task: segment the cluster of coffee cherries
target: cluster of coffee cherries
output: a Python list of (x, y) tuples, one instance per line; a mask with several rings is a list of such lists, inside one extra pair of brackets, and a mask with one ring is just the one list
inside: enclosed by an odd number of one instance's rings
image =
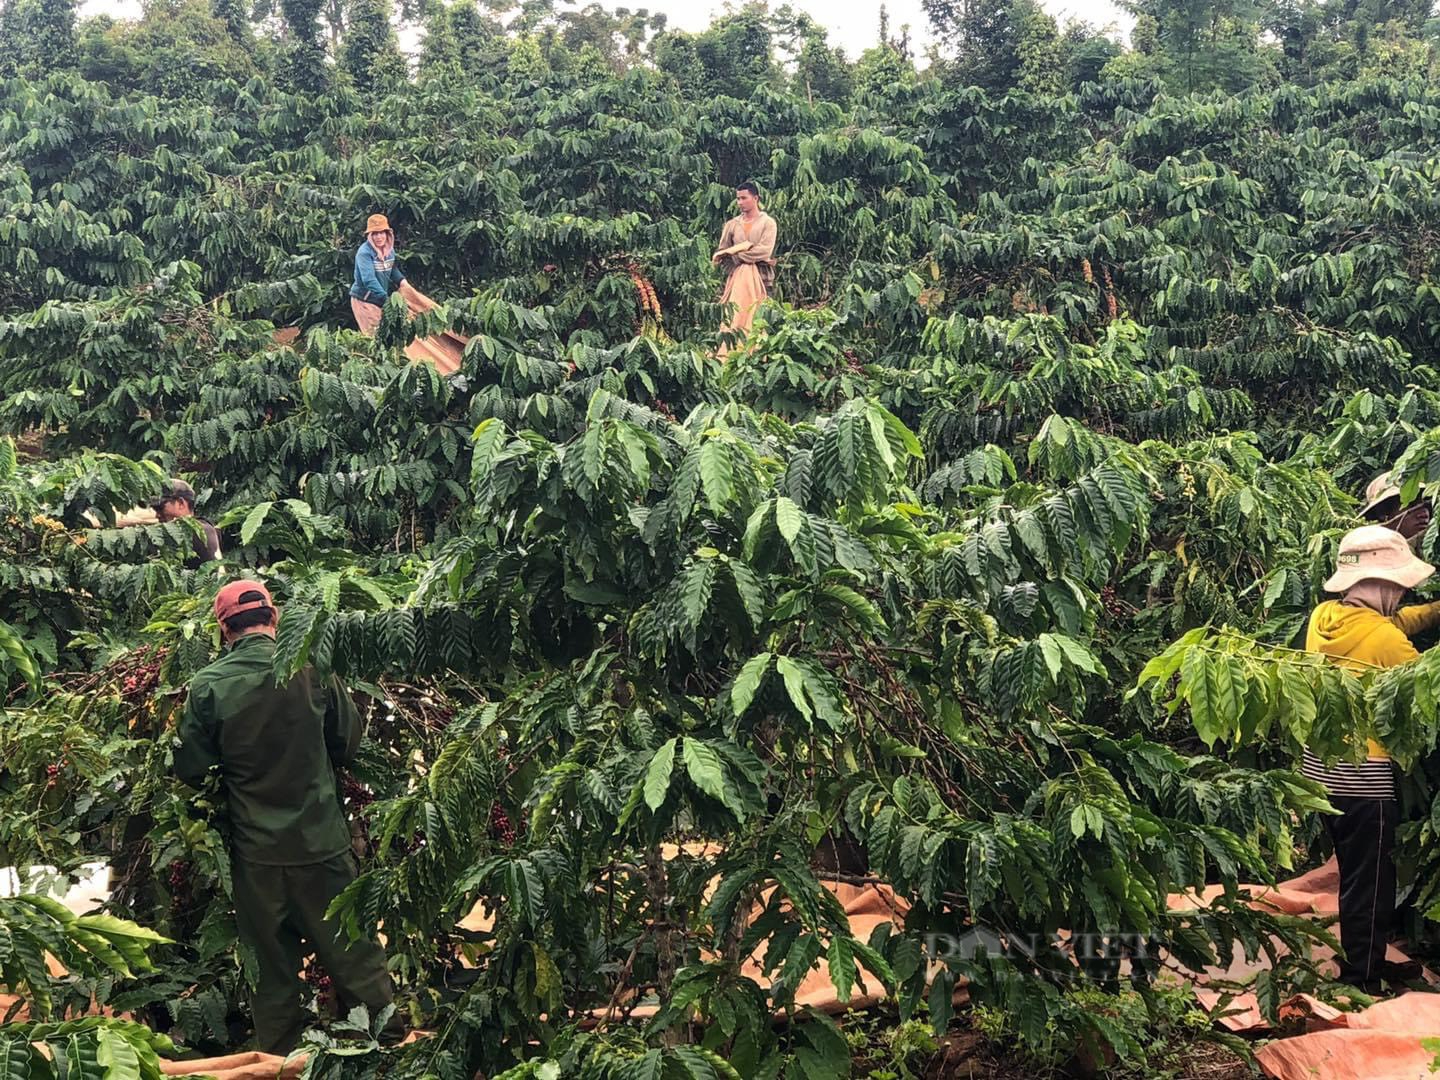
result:
[(491, 836), (507, 848), (514, 845), (517, 835), (506, 810), (499, 802), (495, 801), (491, 805), (489, 826)]
[(356, 811), (361, 811), (375, 801), (374, 792), (347, 773), (342, 776), (341, 793), (346, 805)]
[[(513, 847), (517, 837), (517, 832), (505, 809), (497, 799), (491, 805), (489, 821), (490, 836), (506, 848)], [(508, 758), (508, 747), (499, 744), (496, 748), (496, 755), (502, 761)]]
[(325, 1012), (333, 1010), (335, 999), (335, 993), (332, 980), (329, 974), (317, 960), (312, 959), (305, 972), (304, 980), (316, 997), (317, 1006), (321, 1012)]
[(113, 674), (121, 679), (121, 695), (127, 698), (144, 698), (150, 696), (160, 681), (160, 674), (167, 652), (163, 647), (147, 647), (137, 650), (123, 658), (111, 667)]
[(1126, 605), (1119, 599), (1113, 586), (1107, 584), (1100, 589), (1100, 599), (1105, 611), (1114, 618), (1122, 619), (1129, 617), (1129, 611)]
[(174, 908), (178, 910), (188, 909), (193, 898), (193, 864), (187, 859), (176, 859), (170, 863), (167, 869), (166, 883)]

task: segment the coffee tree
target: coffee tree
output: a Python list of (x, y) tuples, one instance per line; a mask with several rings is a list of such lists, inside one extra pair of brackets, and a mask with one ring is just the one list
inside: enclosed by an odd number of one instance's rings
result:
[[(1010, 1017), (1022, 1048), (1112, 1054), (1143, 1067), (1151, 1040), (1084, 995), (1138, 993), (1154, 1008), (1165, 962), (1196, 971), (1241, 947), (1272, 962), (1261, 1003), (1272, 1014), (1282, 988), (1328, 989), (1304, 954), (1323, 929), (1248, 908), (1240, 888), (1316, 859), (1322, 792), (1292, 771), (1299, 746), (1342, 758), (1375, 733), (1412, 772), (1402, 866), (1428, 909), (1438, 897), (1426, 779), (1437, 731), (1430, 661), (1360, 681), (1293, 650), (1361, 487), (1398, 458), (1407, 499), (1440, 487), (1433, 192), (1435, 89), (1386, 79), (1177, 99), (1146, 79), (1112, 80), (1064, 97), (1002, 96), (922, 80), (844, 105), (759, 86), (748, 100), (697, 93), (660, 70), (542, 69), (525, 40), (496, 69), (360, 93), (343, 79), (213, 86), (193, 101), (133, 96), (65, 72), (0, 87), (0, 172), (10, 209), (0, 230), (0, 672), (9, 692), (0, 737), (0, 863), (72, 871), (101, 856), (115, 873), (111, 912), (152, 928), (147, 965), (46, 906), (0, 910), (0, 938), (91, 944), (109, 972), (76, 970), (98, 1003), (131, 1012), (144, 1029), (83, 1021), (86, 1075), (127, 1055), (144, 1076), (165, 1040), (216, 1053), (244, 1040), (247, 951), (235, 933), (222, 816), (168, 778), (174, 724), (188, 678), (219, 648), (208, 605), (223, 579), (261, 574), (282, 604), (275, 674), (310, 665), (342, 675), (367, 707), (371, 737), (341, 787), (366, 863), (336, 909), (355, 932), (382, 922), (403, 1013), (435, 1034), (410, 1048), (380, 1050), (363, 1015), (317, 1038), (313, 1075), (842, 1076), (852, 1067), (843, 1025), (795, 1004), (805, 976), (824, 970), (841, 999), (863, 986), (900, 1019), (950, 1025), (955, 987)], [(722, 312), (708, 256), (738, 180), (754, 177), (780, 225), (778, 284), (748, 348), (715, 359)], [(442, 306), (411, 323), (390, 306), (375, 339), (351, 330), (344, 289), (361, 222), (373, 210), (390, 215), (408, 274)], [(185, 570), (193, 525), (114, 526), (176, 473), (191, 479), (227, 550), (222, 569)], [(856, 938), (829, 882), (887, 882), (908, 907), (903, 926)], [(405, 344), (444, 327), (470, 337), (460, 380), (405, 361)], [(924, 944), (983, 932), (1026, 948), (931, 957)], [(4, 1027), (0, 1059), (81, 1031)], [(1170, 893), (1224, 886), (1206, 918), (1169, 908)], [(43, 1006), (31, 948), (2, 978)], [(313, 12), (291, 51), (319, 49)]]

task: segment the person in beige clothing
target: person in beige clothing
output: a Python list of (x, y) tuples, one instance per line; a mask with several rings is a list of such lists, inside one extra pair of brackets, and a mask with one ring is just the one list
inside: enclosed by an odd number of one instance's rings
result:
[[(750, 329), (756, 308), (768, 297), (774, 278), (777, 231), (775, 220), (761, 209), (757, 184), (747, 180), (736, 188), (736, 200), (740, 213), (725, 224), (713, 262), (726, 272), (726, 281), (720, 303), (735, 306), (721, 329), (722, 335), (742, 335)], [(722, 344), (721, 355), (727, 350)]]

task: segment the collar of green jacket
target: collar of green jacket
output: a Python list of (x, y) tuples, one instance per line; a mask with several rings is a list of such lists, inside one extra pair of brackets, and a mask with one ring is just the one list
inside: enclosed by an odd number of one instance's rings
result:
[(274, 635), (257, 631), (245, 634), (232, 641), (227, 648), (228, 653), (252, 647), (259, 642), (264, 642), (273, 650), (275, 643)]

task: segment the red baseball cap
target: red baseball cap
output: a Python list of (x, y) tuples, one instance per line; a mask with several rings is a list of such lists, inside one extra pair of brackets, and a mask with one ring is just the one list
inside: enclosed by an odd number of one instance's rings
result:
[(252, 580), (240, 580), (225, 584), (214, 599), (214, 615), (223, 624), (244, 612), (264, 608), (274, 608), (274, 603), (264, 583)]

